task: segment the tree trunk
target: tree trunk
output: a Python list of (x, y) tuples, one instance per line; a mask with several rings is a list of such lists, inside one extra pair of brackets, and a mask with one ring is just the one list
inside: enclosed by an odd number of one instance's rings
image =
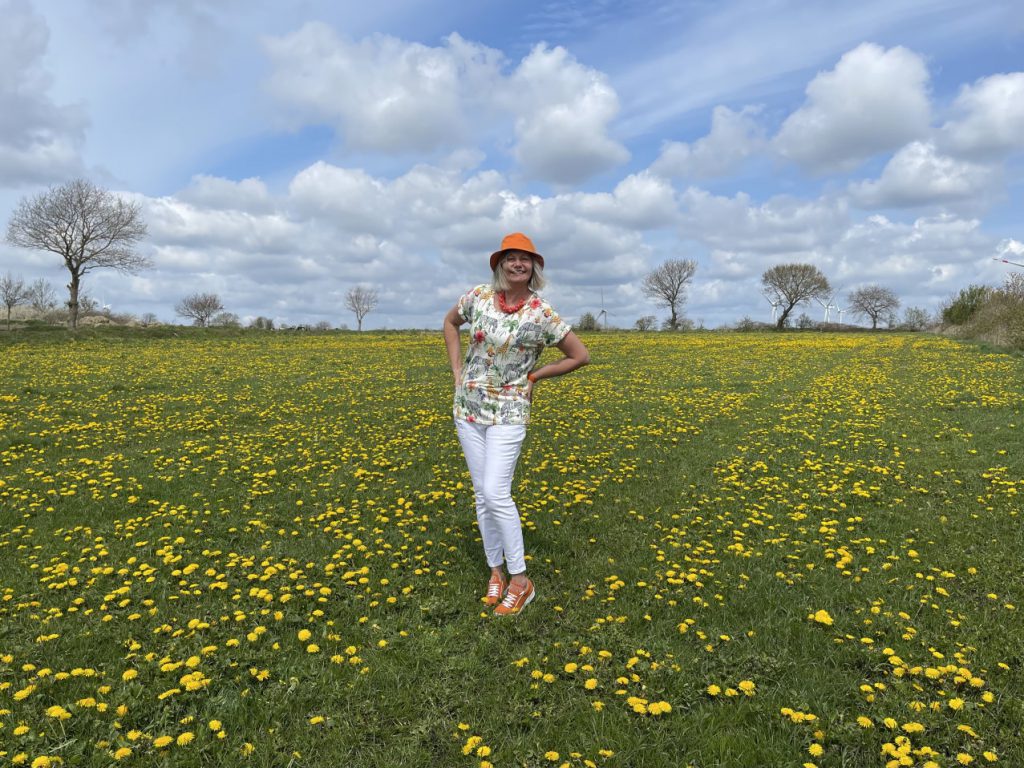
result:
[(778, 319), (776, 328), (780, 331), (783, 330), (786, 321), (793, 307), (789, 307), (783, 311)]
[(78, 303), (80, 276), (72, 271), (71, 277), (71, 281), (67, 286), (69, 290), (69, 299), (68, 304), (69, 312), (68, 325), (69, 329), (73, 330), (77, 329), (79, 303)]
[(675, 305), (674, 303), (670, 305), (671, 312), (670, 327), (673, 331), (677, 330), (678, 325), (677, 315)]
[(11, 311), (11, 306), (7, 306), (7, 313), (6, 328), (8, 332), (10, 331)]

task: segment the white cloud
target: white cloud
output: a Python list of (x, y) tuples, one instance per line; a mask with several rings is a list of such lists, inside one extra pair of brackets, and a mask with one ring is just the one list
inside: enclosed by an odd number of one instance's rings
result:
[(570, 196), (570, 207), (579, 215), (596, 220), (608, 221), (633, 229), (653, 229), (670, 225), (678, 220), (678, 203), (674, 189), (665, 179), (646, 171), (638, 174), (633, 174), (620, 181), (611, 193), (581, 193)]
[(538, 45), (521, 63), (508, 83), (505, 107), (517, 114), (515, 156), (527, 174), (533, 177), (562, 184), (578, 183), (597, 173), (629, 160), (629, 151), (607, 135), (607, 127), (618, 111), (618, 97), (603, 74), (576, 61), (564, 48)]
[(996, 251), (998, 258), (1010, 260), (1019, 260), (1024, 257), (1024, 242), (1010, 238), (1001, 241), (998, 245)]
[(849, 190), (854, 202), (865, 208), (908, 207), (968, 201), (974, 204), (988, 197), (994, 188), (1001, 187), (999, 169), (993, 166), (956, 159), (938, 154), (934, 143), (914, 141), (902, 148), (890, 159), (878, 180), (851, 184)]
[(266, 49), (275, 68), (268, 82), (269, 91), (280, 101), (293, 107), (292, 121), (317, 120), (333, 123), (349, 147), (387, 152), (429, 151), (459, 145), (471, 136), (471, 116), (486, 106), (498, 83), (503, 58), (499, 51), (467, 42), (456, 34), (449, 35), (442, 47), (430, 47), (379, 34), (354, 43), (339, 36), (326, 23), (309, 22), (290, 35), (266, 40)]
[(49, 43), (49, 30), (44, 19), (34, 13), (28, 0), (7, 0), (0, 3), (0, 81), (0, 186), (16, 186), (51, 182), (82, 173), (81, 150), (84, 139), (86, 121), (82, 110), (76, 106), (57, 106), (47, 94), (51, 85), (51, 78), (41, 65)]
[(507, 143), (528, 177), (564, 184), (576, 183), (629, 159), (627, 149), (607, 136), (608, 125), (618, 111), (618, 98), (602, 73), (579, 64), (564, 48), (535, 47), (509, 75), (504, 73), (505, 58), (499, 51), (467, 41), (453, 33), (437, 48), (378, 34), (354, 43), (342, 38), (324, 23), (307, 23), (297, 32), (265, 42), (275, 70), (267, 82), (270, 92), (281, 102), (291, 107), (290, 122), (322, 121), (333, 125), (349, 148), (390, 153), (427, 152), (479, 144), (489, 139)]
[(252, 212), (265, 212), (273, 205), (266, 185), (262, 180), (255, 178), (244, 179), (237, 182), (222, 178), (205, 175), (198, 175), (192, 179), (190, 186), (178, 193), (177, 197), (182, 201), (215, 209), (247, 211)]
[(982, 78), (972, 85), (965, 85), (961, 90), (954, 104), (954, 112), (958, 115), (943, 126), (940, 137), (949, 150), (973, 158), (991, 158), (1001, 156), (1015, 150), (1024, 149), (1024, 72), (1015, 72)]
[(925, 216), (908, 223), (893, 221), (883, 216), (874, 216), (848, 229), (834, 253), (834, 282), (848, 289), (860, 284), (877, 283), (894, 290), (903, 300), (904, 305), (927, 305), (969, 283), (976, 280), (979, 270), (990, 258), (993, 240), (982, 231), (978, 220), (961, 218), (950, 213), (936, 216)]
[(844, 54), (834, 69), (817, 75), (806, 88), (806, 103), (787, 118), (773, 141), (775, 149), (784, 157), (815, 172), (852, 169), (864, 160), (879, 153), (893, 150), (912, 140), (925, 137), (929, 129), (930, 107), (927, 90), (928, 72), (920, 56), (902, 47), (886, 50), (877, 45), (865, 43)]
[(673, 141), (665, 142), (659, 157), (651, 167), (652, 172), (675, 178), (693, 178), (702, 179), (723, 176), (735, 170), (747, 157), (763, 148), (765, 143), (764, 132), (757, 119), (761, 111), (760, 107), (748, 106), (737, 112), (721, 105), (715, 107), (712, 113), (711, 129), (708, 135), (691, 144)]
[(289, 187), (289, 194), (296, 210), (307, 217), (327, 217), (335, 226), (353, 233), (383, 235), (392, 228), (391, 205), (384, 183), (372, 177), (360, 169), (347, 169), (319, 161), (295, 176)]
[(820, 251), (834, 243), (849, 224), (845, 202), (838, 199), (803, 200), (788, 196), (776, 196), (760, 205), (754, 205), (747, 194), (739, 193), (731, 198), (717, 196), (692, 186), (682, 194), (680, 233), (683, 237), (697, 239), (712, 248), (768, 255), (797, 255)]

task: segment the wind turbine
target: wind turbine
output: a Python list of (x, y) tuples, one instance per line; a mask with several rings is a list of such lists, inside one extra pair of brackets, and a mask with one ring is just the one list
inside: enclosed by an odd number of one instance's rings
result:
[(831, 300), (830, 298), (823, 302), (815, 296), (815, 300), (822, 305), (824, 309), (823, 324), (827, 324), (829, 319), (829, 313), (831, 306)]
[(822, 302), (819, 298), (815, 300), (824, 307), (824, 314), (823, 323), (828, 325), (829, 319), (830, 311), (839, 309), (838, 305), (834, 304), (833, 301), (841, 290), (837, 289), (831, 294), (827, 298), (825, 302)]
[(777, 310), (781, 303), (779, 300), (772, 301), (767, 294), (762, 294), (766, 300), (771, 305), (772, 309), (772, 322), (775, 323), (777, 318)]
[(842, 319), (844, 312), (848, 311), (847, 309), (837, 306), (835, 308), (837, 311), (839, 318), (839, 325), (841, 326), (843, 322)]
[(1008, 259), (997, 257), (993, 257), (993, 260), (999, 261), (1003, 263), (1010, 264), (1015, 266), (1024, 267), (1024, 264), (1019, 263), (1007, 260)]
[(608, 325), (608, 318), (609, 314), (604, 306), (603, 287), (602, 287), (600, 292), (601, 300), (601, 309), (597, 316), (597, 319), (600, 324), (602, 316), (603, 317), (604, 329), (606, 332)]

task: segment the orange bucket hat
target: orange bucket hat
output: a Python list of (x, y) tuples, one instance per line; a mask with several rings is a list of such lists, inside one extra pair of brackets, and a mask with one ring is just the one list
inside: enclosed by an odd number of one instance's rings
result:
[(503, 238), (500, 249), (490, 256), (490, 266), (492, 271), (496, 268), (499, 261), (508, 251), (520, 251), (530, 254), (537, 262), (542, 269), (544, 266), (544, 259), (542, 255), (536, 252), (535, 247), (530, 239), (524, 234), (516, 232), (508, 235)]

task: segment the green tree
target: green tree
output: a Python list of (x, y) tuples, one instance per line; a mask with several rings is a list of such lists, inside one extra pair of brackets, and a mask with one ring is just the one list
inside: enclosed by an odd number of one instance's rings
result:
[(778, 265), (767, 270), (762, 276), (762, 286), (764, 294), (772, 304), (776, 303), (782, 310), (777, 320), (777, 330), (783, 329), (792, 310), (798, 305), (815, 298), (826, 298), (832, 293), (827, 277), (814, 265), (793, 263)]
[(986, 286), (973, 284), (965, 288), (961, 289), (959, 293), (948, 302), (941, 312), (942, 318), (945, 323), (952, 325), (963, 325), (979, 310), (988, 298), (991, 292), (990, 288)]

